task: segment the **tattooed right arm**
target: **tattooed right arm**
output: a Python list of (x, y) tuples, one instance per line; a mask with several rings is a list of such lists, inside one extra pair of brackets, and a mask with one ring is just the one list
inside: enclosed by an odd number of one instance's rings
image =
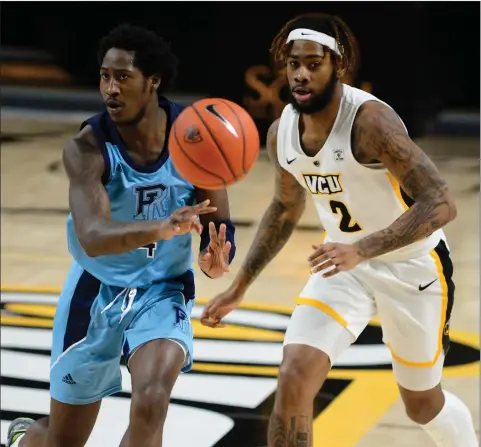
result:
[(102, 176), (105, 169), (103, 158), (92, 133), (90, 126), (86, 126), (73, 140), (68, 143), (63, 153), (63, 161), (69, 181), (69, 203), (73, 218), (76, 234), (81, 245), (88, 256), (92, 257), (109, 254), (116, 254), (136, 249), (156, 241), (163, 239), (161, 221), (119, 222), (115, 222), (110, 219), (110, 201), (102, 181)]
[(267, 265), (279, 252), (289, 239), (305, 208), (306, 193), (304, 189), (293, 176), (280, 166), (277, 157), (277, 135), (279, 120), (277, 120), (270, 126), (267, 137), (267, 149), (269, 157), (275, 168), (275, 193), (270, 205), (266, 211), (262, 219), (253, 242), (245, 260), (234, 282), (233, 286), (243, 294), (249, 286)]

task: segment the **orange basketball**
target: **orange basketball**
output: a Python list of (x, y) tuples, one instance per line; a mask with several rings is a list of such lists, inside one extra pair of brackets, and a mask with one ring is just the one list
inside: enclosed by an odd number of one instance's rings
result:
[(183, 176), (187, 180), (199, 188), (211, 190), (220, 189), (234, 184), (244, 178), (256, 162), (259, 153), (260, 145), (258, 130), (252, 118), (242, 107), (225, 99), (215, 98), (201, 99), (184, 109), (174, 122), (169, 137), (169, 149), (172, 160), (176, 168)]

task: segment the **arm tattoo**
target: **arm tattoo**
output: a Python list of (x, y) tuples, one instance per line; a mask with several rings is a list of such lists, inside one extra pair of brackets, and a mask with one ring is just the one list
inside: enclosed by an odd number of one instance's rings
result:
[(372, 258), (403, 247), (425, 238), (455, 218), (456, 208), (448, 186), (431, 160), (409, 137), (399, 118), (393, 110), (377, 102), (369, 102), (361, 107), (353, 129), (353, 147), (356, 158), (361, 161), (374, 159), (381, 161), (399, 182), (402, 188), (414, 201), (413, 205), (387, 228), (366, 237), (356, 243), (360, 255), (366, 258)]
[(269, 262), (275, 257), (285, 244), (291, 235), (297, 223), (295, 216), (290, 216), (288, 211), (283, 203), (274, 200), (267, 210), (261, 222), (251, 248), (243, 265), (242, 269), (244, 273), (248, 278), (251, 283)]
[(269, 129), (267, 149), (269, 156), (275, 167), (276, 174), (275, 187), (275, 196), (263, 217), (254, 240), (236, 280), (246, 286), (253, 282), (264, 268), (279, 252), (284, 246), (291, 235), (305, 208), (305, 191), (295, 178), (280, 166), (277, 159), (277, 121)]
[(288, 429), (280, 415), (274, 412), (270, 419), (268, 433), (268, 445), (274, 447), (308, 447), (312, 434), (309, 427), (309, 418), (306, 416), (294, 416), (290, 418), (290, 425)]

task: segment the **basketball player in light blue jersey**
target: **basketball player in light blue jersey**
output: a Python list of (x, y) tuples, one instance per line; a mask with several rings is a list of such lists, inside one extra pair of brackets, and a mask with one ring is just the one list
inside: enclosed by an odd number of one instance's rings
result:
[(121, 390), (120, 357), (126, 356), (132, 382), (130, 422), (120, 447), (158, 447), (162, 445), (162, 432), (172, 388), (180, 372), (191, 370), (193, 337), (190, 318), (195, 296), (191, 231), (201, 233), (199, 264), (205, 275), (215, 279), (227, 271), (235, 253), (234, 228), (229, 219), (227, 191), (200, 191), (184, 179), (170, 161), (167, 143), (170, 127), (182, 108), (160, 96), (175, 74), (177, 61), (164, 40), (152, 32), (122, 24), (103, 39), (99, 48), (100, 88), (107, 109), (83, 123), (80, 131), (64, 150), (63, 161), (70, 182), (69, 195), (71, 214), (67, 221), (68, 246), (74, 260), (60, 297), (54, 322), (50, 383), (51, 401), (50, 416), (36, 421), (24, 418), (13, 421), (9, 429), (7, 447), (84, 447), (95, 424), (102, 399)]

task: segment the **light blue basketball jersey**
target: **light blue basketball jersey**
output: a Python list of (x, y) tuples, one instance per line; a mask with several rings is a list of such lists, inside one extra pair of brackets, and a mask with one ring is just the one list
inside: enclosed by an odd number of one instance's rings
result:
[[(82, 127), (88, 124), (92, 126), (104, 158), (106, 168), (103, 181), (111, 203), (111, 220), (120, 222), (167, 219), (175, 209), (195, 203), (194, 186), (183, 178), (173, 165), (168, 152), (168, 134), (173, 122), (182, 110), (180, 106), (162, 98), (158, 103), (167, 111), (168, 121), (165, 146), (161, 156), (156, 164), (147, 166), (137, 166), (129, 156), (114, 123), (106, 112), (93, 116), (83, 123)], [(67, 220), (67, 234), (69, 250), (78, 264), (104, 284), (122, 287), (146, 287), (154, 283), (178, 277), (184, 274), (191, 268), (193, 260), (190, 234), (176, 236), (166, 241), (161, 240), (148, 246), (120, 254), (89, 257), (79, 244), (71, 214)]]

